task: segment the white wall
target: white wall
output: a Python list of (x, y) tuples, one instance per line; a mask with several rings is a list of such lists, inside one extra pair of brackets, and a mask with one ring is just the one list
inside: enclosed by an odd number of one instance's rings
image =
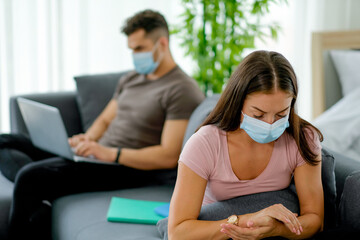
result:
[[(158, 0), (154, 1), (142, 0), (130, 1), (118, 0), (0, 0), (0, 132), (9, 132), (9, 97), (15, 95), (29, 93), (68, 90), (75, 90), (73, 76), (83, 74), (114, 72), (133, 68), (131, 54), (127, 46), (126, 37), (119, 30), (127, 18), (144, 9), (148, 8), (160, 11), (167, 19), (169, 24), (177, 23), (177, 16), (181, 13), (180, 0)], [(189, 73), (192, 64), (183, 57), (183, 53), (176, 39), (172, 39), (170, 44), (175, 60)]]
[[(132, 68), (131, 54), (127, 47), (126, 38), (120, 31), (125, 19), (137, 12), (146, 8), (156, 9), (162, 13), (171, 25), (179, 21), (178, 17), (182, 10), (179, 0), (139, 0), (133, 1), (114, 0), (0, 0), (0, 132), (9, 132), (8, 100), (10, 96), (24, 93), (43, 92), (75, 89), (73, 75), (120, 71)], [(299, 114), (309, 120), (311, 115), (311, 78), (310, 40), (312, 31), (350, 29), (360, 29), (360, 1), (354, 0), (289, 0), (289, 6), (273, 7), (269, 20), (276, 20), (282, 25), (283, 31), (279, 36), (278, 42), (258, 43), (258, 48), (278, 51), (285, 55), (293, 65), (298, 76), (300, 88), (299, 105)], [(176, 60), (183, 69), (190, 74), (193, 64), (191, 60), (183, 57), (183, 51), (179, 45), (179, 39), (171, 37), (171, 49)]]
[(299, 115), (308, 120), (311, 120), (312, 108), (311, 95), (312, 97), (311, 70), (311, 33), (317, 31), (332, 31), (343, 30), (360, 29), (360, 1), (356, 0), (289, 0), (289, 5), (285, 7), (274, 6), (271, 11), (272, 13), (269, 19), (280, 23), (283, 29), (280, 34), (277, 42), (269, 41), (265, 43), (258, 42), (258, 47), (262, 49), (272, 50), (280, 52), (290, 61), (294, 68), (298, 78), (299, 87), (298, 108)]

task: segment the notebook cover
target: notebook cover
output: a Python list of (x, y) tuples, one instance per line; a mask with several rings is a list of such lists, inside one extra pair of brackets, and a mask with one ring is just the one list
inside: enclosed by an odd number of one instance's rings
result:
[(166, 204), (168, 202), (163, 202), (149, 201), (129, 199), (116, 197), (112, 197), (108, 211), (107, 216), (107, 220), (111, 222), (122, 222), (131, 223), (150, 224), (154, 225), (160, 220), (164, 218), (155, 213), (154, 209), (159, 206)]

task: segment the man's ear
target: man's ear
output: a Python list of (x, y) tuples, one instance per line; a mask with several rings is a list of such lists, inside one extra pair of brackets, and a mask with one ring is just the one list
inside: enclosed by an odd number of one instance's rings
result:
[(158, 39), (159, 43), (160, 46), (159, 47), (164, 51), (169, 48), (169, 39), (167, 37), (163, 36), (162, 36)]

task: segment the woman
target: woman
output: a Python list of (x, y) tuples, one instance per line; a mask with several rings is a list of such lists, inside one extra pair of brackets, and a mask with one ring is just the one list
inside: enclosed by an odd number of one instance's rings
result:
[[(321, 147), (322, 135), (319, 130), (296, 114), (295, 107), (298, 91), (297, 80), (292, 66), (281, 54), (274, 52), (256, 51), (245, 58), (232, 75), (216, 106), (197, 132), (189, 140), (184, 148), (179, 160), (178, 176), (171, 202), (168, 230), (170, 239), (258, 239), (275, 236), (297, 239), (307, 238), (322, 230), (324, 212), (321, 176)], [(257, 212), (238, 216), (234, 215), (227, 219), (216, 221), (203, 221), (197, 220), (202, 205), (243, 195), (284, 189), (289, 185), (293, 175), (300, 204), (300, 215), (293, 213), (281, 204), (274, 205)]]

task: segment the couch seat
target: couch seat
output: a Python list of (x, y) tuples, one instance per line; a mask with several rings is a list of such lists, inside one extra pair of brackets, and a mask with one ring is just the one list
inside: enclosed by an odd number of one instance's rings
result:
[(135, 224), (129, 224), (108, 222), (106, 217), (111, 198), (114, 196), (133, 199), (157, 201), (170, 201), (173, 190), (173, 186), (153, 186), (147, 187), (101, 192), (84, 193), (65, 196), (58, 199), (54, 202), (52, 211), (53, 221), (52, 225), (53, 229), (52, 231), (54, 240), (104, 240), (121, 239), (161, 239), (159, 234), (155, 225)]

